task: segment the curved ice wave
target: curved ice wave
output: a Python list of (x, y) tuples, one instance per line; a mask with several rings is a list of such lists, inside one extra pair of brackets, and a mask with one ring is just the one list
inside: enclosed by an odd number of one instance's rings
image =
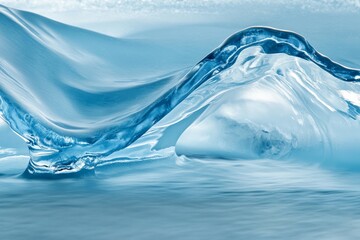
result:
[(360, 103), (359, 99), (360, 85), (355, 82), (349, 83), (338, 79), (315, 65), (311, 62), (284, 54), (263, 54), (261, 48), (255, 47), (246, 50), (238, 56), (237, 62), (229, 69), (219, 74), (215, 83), (207, 82), (196, 91), (208, 90), (201, 94), (213, 99), (201, 114), (181, 135), (176, 145), (176, 153), (185, 155), (243, 159), (275, 158), (298, 159), (302, 161), (322, 162), (327, 165), (337, 165), (343, 167), (358, 167), (358, 157), (359, 151), (357, 145), (360, 139), (357, 133), (360, 129), (359, 118)]
[[(196, 65), (186, 74), (182, 71), (158, 77), (138, 76), (131, 76), (125, 67), (145, 68), (156, 59), (161, 65), (161, 56), (144, 54), (129, 42), (61, 24), (32, 14), (0, 7), (0, 20), (2, 24), (0, 28), (0, 109), (2, 117), (29, 145), (31, 159), (28, 170), (30, 174), (43, 173), (55, 174), (77, 172), (84, 169), (91, 170), (97, 165), (108, 163), (120, 158), (129, 160), (145, 158), (154, 153), (154, 149), (174, 147), (177, 139), (192, 121), (199, 117), (212, 100), (222, 93), (241, 85), (250, 84), (261, 77), (261, 56), (267, 55), (285, 54), (316, 65), (337, 79), (347, 82), (357, 82), (360, 78), (360, 71), (339, 65), (319, 53), (301, 36), (295, 33), (263, 27), (248, 28), (233, 35)], [(292, 140), (280, 137), (279, 141), (286, 141), (291, 152)], [(354, 108), (350, 111), (357, 112), (357, 106), (348, 99), (349, 106)], [(238, 68), (245, 69), (239, 77), (234, 72)], [(246, 77), (248, 73), (256, 71), (256, 77)], [(253, 127), (248, 125), (241, 129), (250, 132)], [(283, 136), (275, 128), (274, 135)], [(235, 81), (226, 81), (230, 74)], [(345, 111), (350, 118), (356, 116)], [(177, 134), (167, 134), (170, 130)], [(275, 74), (282, 75), (281, 70)], [(188, 123), (181, 125), (186, 119)]]

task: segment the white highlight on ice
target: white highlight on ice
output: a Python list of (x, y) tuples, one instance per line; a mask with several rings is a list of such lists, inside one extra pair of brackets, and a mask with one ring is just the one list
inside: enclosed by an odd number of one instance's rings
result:
[(360, 94), (352, 91), (346, 90), (340, 90), (339, 92), (344, 99), (349, 102), (355, 105), (360, 107)]

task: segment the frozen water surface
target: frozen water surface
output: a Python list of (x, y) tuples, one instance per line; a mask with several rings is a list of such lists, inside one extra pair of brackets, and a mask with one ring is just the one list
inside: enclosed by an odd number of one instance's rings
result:
[[(2, 119), (0, 126), (0, 239), (234, 239), (358, 239), (360, 234), (359, 146), (359, 76), (360, 1), (251, 1), (241, 0), (213, 1), (5, 1), (0, 9), (0, 100)], [(12, 8), (34, 12), (67, 25)], [(247, 29), (224, 42), (231, 34)], [(267, 26), (271, 28), (248, 28), (254, 26)], [(272, 28), (285, 29), (293, 33), (279, 31)], [(316, 50), (327, 56), (317, 55)]]

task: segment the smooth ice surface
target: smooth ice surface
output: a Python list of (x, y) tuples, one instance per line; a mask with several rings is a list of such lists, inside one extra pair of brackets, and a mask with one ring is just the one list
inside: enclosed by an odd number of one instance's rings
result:
[(202, 88), (212, 89), (215, 95), (222, 91), (221, 95), (216, 97), (200, 117), (183, 132), (176, 145), (177, 153), (186, 155), (228, 158), (255, 159), (261, 158), (288, 159), (297, 159), (321, 162), (327, 165), (334, 165), (358, 167), (358, 151), (357, 144), (360, 140), (358, 135), (353, 133), (359, 131), (359, 107), (358, 94), (360, 87), (359, 83), (350, 83), (342, 81), (336, 78), (309, 62), (282, 54), (268, 55), (255, 53), (262, 50), (254, 48), (240, 55), (233, 67), (221, 76), (217, 85)]
[[(313, 62), (284, 54), (266, 54), (254, 46), (238, 56), (236, 64), (200, 86), (188, 96), (172, 111), (129, 146), (101, 158), (95, 169), (95, 176), (78, 175), (73, 178), (55, 181), (36, 180), (20, 177), (29, 160), (27, 144), (10, 130), (7, 124), (0, 122), (0, 239), (52, 239), (75, 238), (84, 239), (294, 239), (356, 239), (360, 238), (359, 223), (358, 128), (359, 87), (357, 83), (345, 82), (325, 71)], [(81, 138), (80, 144), (86, 144), (97, 138), (96, 132), (109, 122), (114, 123), (109, 110), (122, 104), (116, 101), (103, 104), (68, 98), (60, 82), (86, 92), (118, 90), (124, 85), (155, 83), (158, 89), (171, 88), (193, 67), (229, 36), (247, 27), (259, 25), (285, 29), (301, 34), (319, 51), (334, 61), (353, 68), (359, 68), (359, 26), (358, 1), (216, 1), (111, 1), (0, 1), (1, 4), (36, 12), (59, 21), (94, 31), (90, 32), (62, 25), (28, 13), (15, 12), (21, 17), (9, 20), (7, 13), (1, 15), (0, 25), (2, 50), (0, 66), (13, 74), (18, 83), (38, 81), (38, 85), (28, 84), (25, 92), (11, 84), (12, 94), (26, 98), (17, 100), (30, 112), (41, 113), (36, 118), (49, 128)], [(123, 115), (140, 110), (158, 96), (155, 88), (141, 95), (150, 99), (122, 98), (127, 104), (138, 100), (141, 105), (118, 109)], [(32, 149), (32, 157), (48, 161), (54, 156), (54, 150)], [(93, 159), (84, 159), (75, 163), (75, 170), (85, 166)], [(66, 152), (65, 156), (73, 156), (85, 151), (83, 147)], [(111, 144), (98, 148), (91, 145), (85, 150), (95, 152), (115, 145)], [(21, 44), (21, 38), (9, 37), (25, 33), (23, 40), (32, 47)], [(48, 135), (44, 146), (49, 146), (55, 135)], [(99, 76), (104, 77), (105, 84), (96, 84)], [(104, 40), (110, 48), (100, 48)], [(1, 78), (1, 91), (7, 83)], [(91, 139), (86, 138), (86, 131), (91, 131)], [(105, 105), (105, 115), (98, 112)], [(72, 34), (63, 34), (64, 28)], [(40, 91), (43, 82), (47, 87)], [(32, 101), (39, 98), (46, 101)]]
[[(161, 138), (169, 138), (167, 129), (193, 118), (192, 114), (206, 107), (210, 109), (223, 94), (237, 86), (247, 86), (264, 78), (270, 89), (279, 84), (274, 90), (281, 95), (284, 90), (287, 100), (282, 103), (293, 110), (287, 116), (301, 122), (304, 116), (310, 120), (305, 128), (314, 129), (303, 136), (291, 132), (284, 135), (279, 128), (286, 120), (276, 121), (277, 113), (266, 123), (272, 127), (262, 125), (258, 126), (250, 120), (248, 125), (226, 116), (218, 116), (219, 122), (228, 126), (218, 128), (210, 123), (205, 131), (192, 134), (184, 142), (190, 146), (204, 135), (212, 141), (217, 139), (227, 146), (234, 144), (243, 152), (255, 147), (259, 153), (264, 152), (264, 156), (254, 154), (255, 158), (284, 156), (300, 149), (308, 153), (308, 146), (313, 146), (320, 140), (319, 151), (326, 151), (326, 145), (336, 145), (336, 134), (341, 131), (351, 132), (352, 124), (340, 130), (322, 121), (330, 115), (345, 121), (357, 119), (358, 107), (340, 96), (340, 91), (356, 92), (360, 71), (342, 66), (317, 52), (303, 37), (295, 33), (264, 27), (247, 28), (234, 34), (190, 69), (174, 71), (156, 77), (167, 66), (166, 70), (171, 71), (171, 64), (166, 64), (166, 55), (161, 54), (161, 48), (152, 48), (133, 41), (128, 41), (65, 25), (37, 15), (3, 7), (0, 16), (3, 23), (1, 47), (2, 56), (1, 77), (1, 114), (4, 119), (28, 144), (31, 157), (28, 173), (33, 174), (46, 173), (50, 174), (75, 173), (84, 170), (94, 170), (97, 166), (117, 161), (119, 157), (105, 158), (122, 149), (129, 150), (123, 157), (130, 161), (132, 152), (138, 154), (135, 160), (153, 156), (153, 145)], [(233, 156), (246, 159), (250, 153), (236, 154), (233, 149), (219, 149), (203, 142), (199, 144), (207, 147), (200, 155), (227, 158)], [(306, 67), (283, 64), (290, 61), (286, 56), (305, 61)], [(245, 132), (237, 131), (234, 136), (217, 137), (238, 125)], [(187, 146), (185, 151), (180, 153), (199, 155)], [(169, 135), (181, 135), (184, 129), (177, 129)], [(247, 131), (254, 131), (255, 137), (246, 137)], [(213, 136), (212, 128), (223, 130)], [(313, 107), (303, 100), (308, 98), (314, 103)], [(344, 150), (331, 148), (335, 155)], [(245, 137), (242, 143), (237, 142), (238, 136)], [(138, 147), (131, 147), (143, 145), (147, 153)], [(336, 78), (330, 81), (326, 73)], [(325, 102), (323, 95), (333, 100)], [(345, 149), (353, 148), (345, 142)], [(316, 71), (320, 72), (316, 75), (307, 77)], [(166, 117), (158, 126), (154, 124)], [(227, 110), (233, 113), (239, 110)], [(335, 137), (329, 136), (333, 131)], [(167, 148), (176, 146), (168, 144)], [(229, 99), (234, 104), (235, 100)]]

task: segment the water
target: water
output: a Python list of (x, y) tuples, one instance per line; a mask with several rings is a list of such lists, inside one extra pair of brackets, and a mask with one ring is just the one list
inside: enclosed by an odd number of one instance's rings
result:
[[(0, 207), (1, 239), (57, 239), (70, 238), (105, 239), (123, 238), (140, 239), (226, 239), (230, 238), (259, 239), (358, 239), (359, 205), (357, 132), (359, 128), (358, 67), (358, 5), (357, 1), (306, 3), (294, 2), (291, 6), (279, 1), (272, 5), (288, 11), (284, 15), (279, 9), (269, 13), (267, 2), (228, 1), (215, 6), (205, 2), (181, 8), (178, 2), (159, 2), (139, 9), (136, 4), (124, 2), (110, 6), (89, 2), (76, 11), (78, 1), (63, 5), (41, 2), (24, 4), (2, 2), (16, 7), (26, 8), (69, 23), (107, 34), (113, 37), (60, 24), (33, 14), (1, 8), (1, 93), (3, 118), (23, 139), (14, 134), (5, 123), (0, 123)], [(233, 33), (253, 25), (266, 25), (303, 33), (305, 39), (295, 33), (267, 28), (250, 28), (228, 38), (218, 49), (212, 50)], [(318, 54), (305, 40), (331, 59)], [(28, 167), (29, 155), (25, 140), (30, 148), (31, 163)], [(92, 19), (95, 15), (103, 16), (94, 23)], [(137, 19), (132, 18), (128, 11), (135, 12)], [(82, 14), (82, 21), (72, 15)], [(119, 23), (126, 23), (127, 27), (119, 27)]]
[(182, 239), (212, 239), (235, 238), (260, 239), (318, 238), (323, 239), (356, 239), (359, 235), (357, 228), (359, 221), (359, 193), (358, 182), (353, 180), (359, 178), (358, 174), (353, 175), (330, 172), (317, 167), (311, 167), (295, 163), (262, 160), (254, 161), (191, 160), (176, 166), (154, 165), (146, 169), (125, 171), (118, 177), (90, 179), (74, 179), (55, 181), (31, 181), (22, 179), (2, 180), (1, 187), (1, 235), (3, 239), (35, 239), (39, 238), (62, 239), (66, 236), (72, 238), (78, 237), (92, 239), (134, 238), (139, 239), (169, 238)]

